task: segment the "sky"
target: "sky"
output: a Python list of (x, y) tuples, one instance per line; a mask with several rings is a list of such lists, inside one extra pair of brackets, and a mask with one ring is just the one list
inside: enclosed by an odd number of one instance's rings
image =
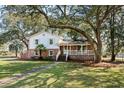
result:
[(3, 6), (4, 5), (0, 5), (0, 29), (0, 33), (5, 31), (1, 28), (2, 22), (2, 17), (3, 19), (2, 13), (2, 9), (1, 9)]

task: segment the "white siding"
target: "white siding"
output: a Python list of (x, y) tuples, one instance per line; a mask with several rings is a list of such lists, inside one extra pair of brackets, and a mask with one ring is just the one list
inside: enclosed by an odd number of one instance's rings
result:
[[(60, 47), (58, 45), (60, 39), (61, 41), (61, 37), (60, 37), (56, 35), (51, 34), (46, 32), (43, 33), (41, 33), (31, 36), (29, 40), (29, 49), (35, 49), (37, 45), (35, 44), (35, 40), (38, 39), (39, 43), (39, 44), (43, 44), (47, 49), (57, 49)], [(49, 39), (53, 39), (53, 43), (51, 46), (49, 43)]]

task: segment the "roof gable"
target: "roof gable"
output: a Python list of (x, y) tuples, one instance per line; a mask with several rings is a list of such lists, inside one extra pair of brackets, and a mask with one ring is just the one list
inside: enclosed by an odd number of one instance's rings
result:
[(47, 32), (39, 32), (37, 33), (32, 35), (28, 38), (36, 37), (40, 35), (47, 34), (54, 36), (59, 37), (59, 38), (63, 36), (60, 36), (53, 33)]

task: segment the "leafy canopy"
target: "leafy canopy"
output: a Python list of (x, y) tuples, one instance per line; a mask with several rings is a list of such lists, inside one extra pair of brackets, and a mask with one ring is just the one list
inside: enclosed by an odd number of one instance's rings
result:
[(40, 44), (36, 46), (36, 50), (45, 51), (47, 50), (45, 46), (42, 44)]

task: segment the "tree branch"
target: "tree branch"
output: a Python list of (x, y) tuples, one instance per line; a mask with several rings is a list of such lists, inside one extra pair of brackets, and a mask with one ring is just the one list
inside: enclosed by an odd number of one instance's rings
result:
[(106, 12), (105, 10), (104, 15), (100, 21), (100, 26), (103, 22), (108, 16), (112, 11), (114, 9), (116, 11), (122, 7), (121, 5), (116, 7), (114, 4), (113, 7), (112, 5), (109, 9), (109, 6), (106, 6)]
[[(92, 38), (91, 37), (90, 35), (89, 35), (84, 31), (76, 27), (67, 25), (49, 25), (49, 27), (54, 28), (68, 29), (74, 30), (76, 32), (82, 35), (86, 38), (87, 38), (88, 41), (96, 44), (97, 46), (97, 42)], [(93, 43), (93, 45), (94, 45), (94, 44)]]

